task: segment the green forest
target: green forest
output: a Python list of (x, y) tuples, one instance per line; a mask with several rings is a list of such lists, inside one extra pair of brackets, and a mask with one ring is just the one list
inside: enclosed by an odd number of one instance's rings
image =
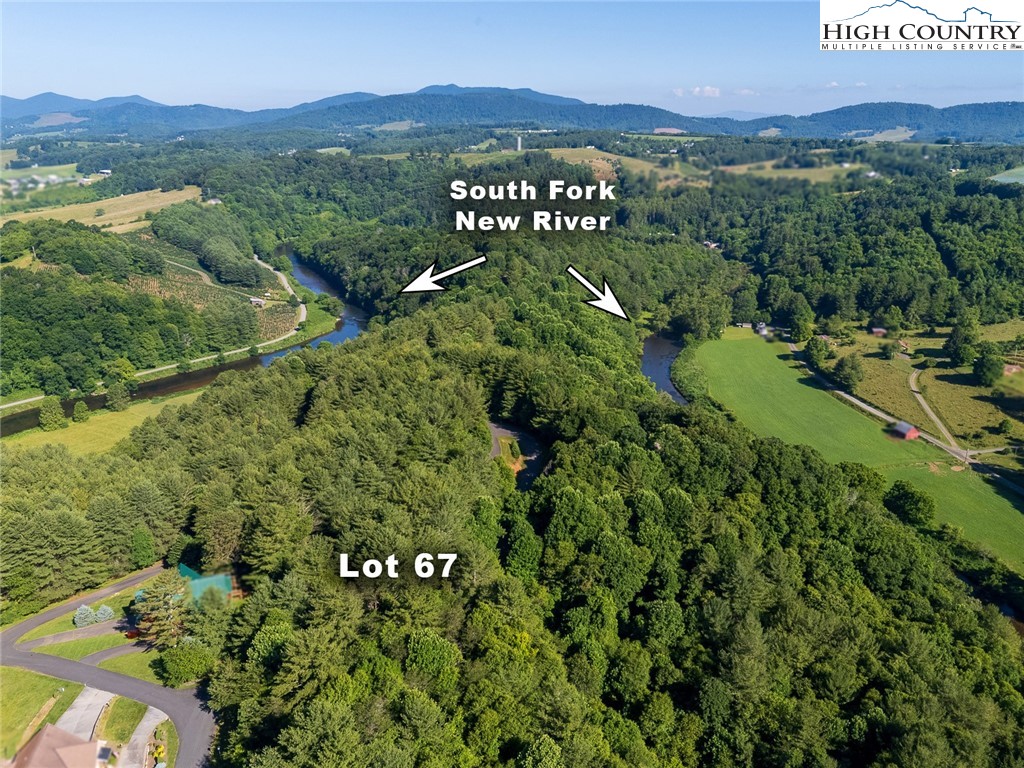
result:
[[(966, 313), (986, 323), (1021, 317), (1024, 305), (1024, 193), (983, 180), (1020, 150), (877, 148), (843, 145), (853, 162), (869, 162), (884, 178), (846, 177), (829, 184), (712, 172), (712, 184), (659, 188), (654, 178), (621, 171), (612, 234), (454, 234), (445, 189), (452, 178), (594, 181), (590, 171), (537, 152), (464, 169), (438, 155), (396, 161), (305, 152), (223, 161), (196, 180), (224, 205), (170, 207), (152, 220), (157, 237), (189, 252), (221, 279), (244, 284), (251, 251), (270, 261), (286, 243), (376, 317), (357, 340), (291, 353), (264, 369), (223, 373), (193, 404), (167, 407), (105, 455), (73, 456), (61, 446), (7, 450), (0, 471), (0, 614), (6, 623), (159, 558), (207, 572), (229, 569), (247, 594), (241, 601), (159, 599), (186, 590), (178, 577), (165, 576), (138, 608), (169, 684), (198, 679), (220, 724), (213, 765), (228, 767), (340, 766), (554, 768), (652, 766), (1024, 766), (1024, 644), (998, 606), (1024, 610), (1024, 580), (925, 514), (930, 497), (859, 464), (829, 464), (811, 449), (756, 436), (708, 401), (678, 406), (640, 373), (642, 338), (660, 330), (690, 346), (717, 337), (728, 323), (763, 319), (795, 328), (887, 318), (911, 327), (955, 322)], [(129, 359), (144, 338), (216, 347), (224, 322), (155, 299), (129, 307), (118, 281), (132, 271), (160, 269), (115, 236), (68, 225), (66, 237), (96, 239), (93, 263), (59, 247), (43, 272), (4, 267), (4, 335), (26, 377), (68, 358), (72, 331), (90, 376), (112, 356)], [(451, 577), (341, 580), (339, 555), (411, 562), (419, 552), (459, 553)], [(491, 450), (490, 420), (516, 424), (545, 446), (540, 476), (526, 487)], [(739, 162), (782, 161), (821, 147), (724, 138), (697, 143), (687, 152)], [(456, 265), (480, 253), (487, 265), (452, 279), (440, 296), (398, 295), (427, 264)], [(634, 324), (597, 312), (564, 271), (568, 263), (611, 284)], [(11, 259), (57, 235), (19, 226)], [(949, 174), (953, 152), (966, 171)]]
[[(188, 357), (240, 347), (258, 339), (256, 315), (250, 304), (230, 299), (218, 300), (200, 309), (172, 297), (162, 298), (128, 287), (129, 276), (160, 274), (166, 266), (157, 246), (140, 239), (131, 240), (73, 222), (63, 223), (41, 218), (30, 222), (9, 222), (0, 232), (0, 260), (12, 261), (29, 253), (42, 264), (38, 269), (5, 266), (0, 272), (4, 308), (0, 320), (5, 349), (0, 362), (0, 386), (4, 393), (37, 388), (49, 395), (66, 397), (71, 389), (91, 393), (99, 381), (132, 381), (135, 371)], [(249, 259), (255, 270), (264, 271)]]

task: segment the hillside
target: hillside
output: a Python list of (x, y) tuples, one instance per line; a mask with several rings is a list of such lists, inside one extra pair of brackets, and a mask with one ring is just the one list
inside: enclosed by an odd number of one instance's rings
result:
[[(53, 129), (55, 119), (73, 123), (76, 131), (92, 134), (127, 134), (140, 138), (156, 138), (214, 129), (239, 129), (262, 132), (305, 130), (333, 133), (409, 121), (434, 128), (444, 126), (512, 126), (553, 129), (597, 129), (646, 132), (664, 126), (694, 133), (756, 136), (767, 131), (786, 137), (846, 138), (868, 136), (907, 126), (915, 140), (951, 140), (977, 142), (1024, 143), (1024, 102), (1001, 102), (961, 105), (941, 109), (925, 105), (894, 102), (855, 105), (804, 116), (783, 115), (746, 120), (723, 117), (688, 117), (664, 109), (636, 104), (599, 105), (525, 89), (433, 85), (414, 93), (383, 96), (362, 92), (343, 94), (285, 109), (268, 109), (250, 112), (204, 105), (164, 106), (135, 97), (110, 105), (107, 100), (75, 105), (65, 97), (44, 94), (15, 104), (14, 112), (4, 109), (4, 133), (9, 134)], [(46, 112), (66, 112), (65, 117), (46, 120), (47, 126), (35, 126), (44, 106)]]

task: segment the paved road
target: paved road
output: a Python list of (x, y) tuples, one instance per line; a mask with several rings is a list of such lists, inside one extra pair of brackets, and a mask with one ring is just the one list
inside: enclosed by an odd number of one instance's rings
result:
[(177, 761), (178, 768), (201, 768), (205, 763), (215, 731), (215, 722), (212, 714), (191, 690), (176, 690), (166, 688), (80, 662), (30, 651), (17, 644), (18, 639), (30, 630), (64, 614), (80, 602), (91, 603), (121, 590), (139, 584), (161, 571), (161, 566), (157, 565), (87, 595), (81, 595), (0, 632), (0, 656), (4, 665), (22, 668), (62, 679), (80, 682), (91, 688), (110, 692), (141, 702), (165, 712), (174, 724), (180, 739), (180, 749)]
[(24, 650), (34, 649), (40, 646), (53, 644), (122, 632), (128, 626), (123, 619), (116, 619), (86, 627), (60, 632), (31, 640), (25, 641), (20, 644)]
[(145, 652), (151, 650), (151, 646), (146, 641), (138, 641), (134, 643), (117, 646), (101, 650), (83, 657), (80, 661), (91, 666), (97, 666), (102, 662), (114, 658), (135, 653)]
[(92, 739), (96, 724), (104, 708), (115, 695), (107, 691), (90, 687), (86, 687), (55, 723), (57, 727), (88, 742)]

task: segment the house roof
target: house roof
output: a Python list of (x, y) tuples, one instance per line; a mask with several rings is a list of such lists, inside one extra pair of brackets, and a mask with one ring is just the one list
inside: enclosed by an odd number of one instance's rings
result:
[(12, 768), (95, 768), (98, 743), (86, 741), (51, 724), (45, 724), (19, 752), (14, 761)]
[(899, 421), (894, 424), (893, 430), (901, 434), (906, 434), (913, 430), (917, 428), (905, 421)]

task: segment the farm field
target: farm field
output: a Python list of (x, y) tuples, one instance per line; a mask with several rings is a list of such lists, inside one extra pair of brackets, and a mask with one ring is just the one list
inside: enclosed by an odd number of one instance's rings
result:
[(719, 170), (731, 173), (742, 173), (767, 178), (778, 178), (801, 179), (817, 183), (828, 182), (852, 172), (869, 170), (864, 164), (854, 163), (845, 168), (838, 165), (834, 165), (812, 168), (775, 168), (771, 166), (772, 161), (759, 162), (736, 165), (719, 166)]
[(679, 183), (686, 177), (703, 177), (707, 175), (687, 163), (678, 162), (672, 167), (663, 167), (652, 161), (619, 155), (595, 149), (578, 148), (546, 149), (551, 156), (571, 163), (591, 165), (597, 178), (610, 179), (614, 177), (614, 169), (616, 164), (629, 171), (645, 175), (653, 171), (657, 175), (660, 187), (669, 186)]
[(1024, 166), (1020, 166), (991, 177), (993, 180), (1006, 183), (1024, 183)]
[[(5, 181), (13, 179), (27, 178), (33, 176), (45, 177), (50, 175), (54, 175), (64, 178), (78, 178), (83, 175), (76, 171), (77, 163), (69, 163), (60, 165), (31, 167), (10, 169), (6, 168), (0, 171), (0, 179)], [(10, 161), (4, 161), (4, 165)]]
[(147, 226), (143, 216), (147, 211), (157, 211), (176, 203), (199, 198), (200, 192), (198, 187), (190, 186), (183, 189), (166, 192), (154, 190), (91, 202), (59, 207), (43, 208), (0, 216), (0, 226), (11, 220), (28, 220), (40, 218), (48, 218), (64, 221), (75, 220), (88, 224), (110, 229), (115, 232), (127, 231)]
[(202, 393), (201, 389), (171, 397), (137, 402), (127, 409), (119, 412), (105, 410), (93, 412), (88, 421), (78, 423), (72, 422), (67, 428), (50, 432), (34, 429), (3, 438), (3, 446), (8, 449), (13, 446), (32, 448), (47, 444), (60, 444), (66, 446), (71, 454), (80, 455), (107, 451), (149, 417), (158, 415), (168, 405), (180, 406), (192, 402)]
[[(65, 681), (21, 669), (9, 667), (0, 667), (0, 709), (3, 713), (0, 723), (0, 760), (9, 760), (20, 745), (45, 723), (54, 723), (66, 710), (82, 690), (84, 685)], [(26, 732), (32, 726), (32, 733)]]
[(868, 136), (855, 136), (856, 140), (868, 142), (904, 142), (909, 140), (915, 135), (916, 131), (904, 126), (898, 126), (894, 128), (872, 134)]
[(707, 342), (698, 349), (696, 358), (707, 373), (710, 395), (733, 413), (751, 430), (761, 435), (774, 435), (790, 443), (810, 445), (831, 461), (856, 461), (877, 469), (890, 480), (902, 478), (915, 480), (936, 499), (938, 522), (961, 526), (968, 537), (989, 547), (1020, 572), (1024, 574), (1024, 520), (1019, 499), (1010, 500), (970, 471), (952, 471), (953, 459), (943, 452), (920, 441), (904, 442), (887, 436), (883, 425), (845, 404), (818, 386), (782, 344), (765, 342), (746, 329), (729, 328), (721, 341)]

